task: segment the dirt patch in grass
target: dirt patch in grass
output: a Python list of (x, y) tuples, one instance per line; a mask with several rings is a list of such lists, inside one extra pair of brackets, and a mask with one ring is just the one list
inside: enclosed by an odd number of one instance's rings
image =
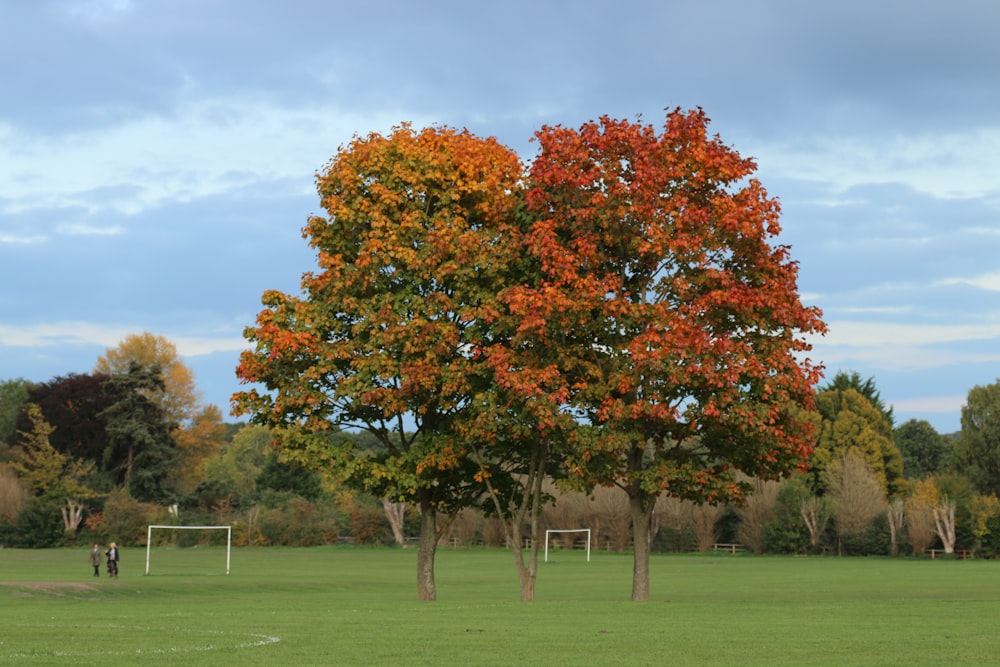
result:
[(41, 596), (64, 597), (68, 596), (73, 597), (89, 596), (99, 591), (95, 585), (76, 582), (0, 582), (0, 589), (9, 589), (13, 595), (20, 597), (32, 597)]

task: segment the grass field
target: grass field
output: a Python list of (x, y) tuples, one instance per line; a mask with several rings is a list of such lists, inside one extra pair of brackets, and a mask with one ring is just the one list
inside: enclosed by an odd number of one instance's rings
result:
[(305, 549), (259, 548), (233, 550), (231, 575), (225, 576), (225, 549), (199, 547), (154, 552), (150, 576), (144, 576), (145, 550), (124, 548), (120, 580), (90, 577), (86, 549), (0, 550), (0, 665), (91, 665), (130, 662), (163, 665), (667, 665), (991, 665), (1000, 663), (1000, 562), (975, 561), (679, 555), (653, 555), (651, 601), (630, 603), (631, 555), (596, 553), (588, 564), (582, 552), (556, 551), (540, 569), (535, 603), (520, 603), (512, 556), (503, 550), (439, 550), (437, 562), (438, 602), (416, 602), (415, 550), (336, 547)]

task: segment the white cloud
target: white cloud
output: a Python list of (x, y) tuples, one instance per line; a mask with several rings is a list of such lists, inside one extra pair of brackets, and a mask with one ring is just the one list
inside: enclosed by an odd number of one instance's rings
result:
[(953, 395), (951, 396), (938, 396), (914, 398), (897, 400), (891, 402), (892, 409), (897, 412), (928, 413), (937, 413), (948, 414), (959, 413), (966, 402), (966, 395)]
[(970, 348), (969, 343), (1000, 339), (1000, 323), (960, 325), (929, 325), (897, 322), (893, 323), (880, 322), (828, 321), (829, 332), (825, 337), (813, 336), (808, 338), (813, 348), (807, 356), (829, 368), (867, 368), (880, 371), (909, 372), (965, 365), (976, 367), (990, 367), (1000, 364), (1000, 345), (986, 350)]
[[(46, 207), (80, 206), (92, 213), (108, 209), (134, 214), (165, 201), (185, 201), (244, 188), (262, 180), (292, 179), (303, 184), (304, 191), (312, 187), (312, 176), (355, 132), (386, 131), (406, 118), (390, 110), (371, 115), (345, 111), (333, 106), (293, 109), (254, 99), (231, 98), (200, 101), (181, 105), (173, 114), (143, 116), (117, 126), (59, 136), (34, 136), (8, 124), (0, 126), (0, 189), (6, 198), (1, 212), (13, 214)], [(410, 117), (416, 126), (433, 122)]]
[(979, 324), (934, 325), (893, 322), (830, 321), (828, 325), (829, 331), (825, 338), (815, 341), (828, 346), (871, 347), (886, 346), (917, 346), (955, 342), (991, 340), (1000, 338), (1000, 322)]
[(174, 338), (168, 337), (177, 347), (178, 354), (184, 357), (192, 357), (212, 354), (218, 352), (238, 352), (247, 349), (251, 346), (246, 339), (239, 337), (214, 338), (208, 337), (180, 337)]
[(1000, 163), (995, 159), (1000, 152), (1000, 126), (942, 134), (901, 135), (890, 137), (829, 136), (811, 141), (799, 139), (794, 143), (759, 146), (755, 153), (762, 168), (792, 178), (827, 183), (842, 193), (855, 186), (877, 183), (904, 183), (919, 191), (943, 198), (991, 196), (1000, 192)]
[(972, 277), (958, 277), (950, 278), (938, 281), (937, 284), (946, 286), (955, 285), (968, 285), (991, 291), (1000, 291), (1000, 272), (991, 272)]
[(124, 228), (118, 225), (108, 226), (103, 227), (99, 226), (80, 223), (69, 223), (57, 226), (57, 231), (72, 236), (115, 236), (124, 233)]
[(16, 326), (0, 324), (0, 345), (15, 347), (44, 347), (58, 345), (100, 345), (112, 347), (133, 330), (127, 327), (112, 325), (104, 325), (78, 321)]
[(47, 236), (37, 234), (28, 236), (17, 235), (6, 233), (0, 233), (0, 244), (28, 244), (41, 243), (48, 240)]
[[(117, 347), (126, 336), (146, 329), (141, 326), (117, 325), (105, 325), (79, 321), (69, 321), (33, 325), (13, 326), (0, 324), (0, 345), (18, 348), (40, 348), (56, 346), (95, 345), (110, 348)], [(170, 340), (177, 348), (178, 354), (185, 357), (205, 355), (217, 352), (240, 351), (249, 347), (246, 340), (237, 336), (210, 337), (206, 336), (172, 336), (168, 334), (159, 334)]]

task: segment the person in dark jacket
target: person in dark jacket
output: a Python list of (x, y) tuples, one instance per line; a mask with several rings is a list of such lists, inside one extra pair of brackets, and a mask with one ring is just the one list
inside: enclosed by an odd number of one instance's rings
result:
[(116, 545), (113, 541), (106, 553), (108, 573), (113, 579), (117, 579), (118, 575), (119, 553)]

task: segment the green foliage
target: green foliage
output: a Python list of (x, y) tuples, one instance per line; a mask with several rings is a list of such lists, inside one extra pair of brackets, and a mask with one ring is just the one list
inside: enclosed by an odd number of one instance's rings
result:
[(893, 440), (891, 423), (872, 401), (853, 388), (823, 390), (816, 395), (816, 409), (821, 417), (820, 430), (813, 455), (810, 459), (813, 488), (821, 496), (826, 489), (823, 471), (844, 452), (851, 449), (861, 453), (866, 463), (878, 478), (889, 497), (902, 492), (904, 485), (902, 457)]
[(273, 439), (269, 428), (253, 425), (245, 425), (233, 433), (231, 439), (217, 456), (210, 458), (204, 463), (203, 470), (205, 479), (196, 491), (199, 506), (208, 509), (223, 504), (236, 508), (247, 508), (257, 501), (257, 480), (270, 453)]
[[(29, 401), (39, 406), (46, 422), (52, 426), (51, 445), (62, 454), (83, 461), (91, 461), (99, 467), (107, 438), (104, 421), (100, 414), (111, 404), (112, 397), (105, 389), (109, 376), (102, 374), (81, 374), (71, 373), (32, 386), (29, 390)], [(29, 430), (30, 422), (27, 412), (23, 410), (18, 418), (18, 430)]]
[[(883, 512), (874, 516), (871, 522), (863, 532), (857, 533), (845, 533), (840, 536), (842, 541), (842, 555), (847, 556), (867, 556), (872, 555), (887, 556), (890, 552), (890, 536), (885, 513)], [(901, 548), (900, 553), (906, 553)]]
[(975, 533), (975, 523), (973, 517), (973, 507), (976, 495), (974, 486), (969, 478), (957, 472), (946, 472), (934, 476), (935, 484), (940, 494), (956, 503), (956, 548), (963, 548), (970, 549), (974, 548), (976, 540)]
[(804, 475), (799, 474), (793, 476), (781, 486), (778, 492), (774, 519), (764, 527), (764, 537), (765, 550), (770, 553), (803, 554), (817, 551), (820, 545), (813, 549), (809, 531), (804, 522), (801, 512), (802, 503), (813, 496)]
[(951, 457), (951, 440), (939, 434), (930, 423), (924, 420), (911, 419), (894, 429), (893, 436), (894, 441), (901, 454), (905, 476), (909, 480), (917, 480), (936, 473), (942, 472)]
[(1000, 556), (1000, 513), (994, 513), (984, 519), (983, 524), (983, 531), (976, 544), (975, 551), (977, 557), (994, 559)]
[(822, 390), (842, 391), (853, 389), (866, 398), (882, 415), (891, 428), (894, 423), (893, 408), (885, 404), (880, 395), (873, 378), (862, 380), (860, 374), (855, 371), (848, 373), (844, 371), (838, 371), (834, 377)]
[(29, 391), (33, 384), (22, 378), (0, 381), (0, 454), (2, 454), (4, 444), (10, 444), (15, 433), (18, 415), (23, 407), (29, 400)]
[(283, 461), (275, 454), (270, 454), (265, 460), (263, 467), (256, 481), (256, 486), (260, 491), (267, 490), (285, 492), (313, 501), (317, 500), (325, 496), (320, 476), (314, 471), (294, 461)]
[(106, 385), (114, 400), (100, 415), (105, 419), (108, 442), (103, 457), (105, 466), (115, 473), (117, 483), (123, 486), (136, 498), (142, 501), (170, 502), (174, 501), (174, 491), (167, 485), (178, 456), (170, 432), (176, 425), (169, 420), (164, 410), (153, 398), (165, 387), (159, 368), (144, 368), (132, 362), (127, 373), (113, 375)]
[(284, 545), (313, 546), (336, 543), (344, 527), (343, 512), (330, 503), (314, 503), (302, 498), (292, 497), (281, 507), (266, 508), (262, 511), (257, 524), (259, 535), (255, 537), (257, 543), (265, 545)]
[(1000, 492), (1000, 381), (990, 385), (977, 386), (969, 391), (966, 402), (962, 409), (961, 431), (955, 444), (955, 456), (958, 464), (970, 478), (981, 493), (988, 494)]
[(123, 488), (110, 494), (106, 501), (99, 520), (91, 524), (96, 532), (105, 536), (108, 541), (113, 541), (122, 546), (132, 546), (143, 544), (147, 538), (147, 525), (157, 523), (170, 523), (165, 507), (152, 503), (142, 502), (129, 495)]
[(64, 529), (60, 514), (59, 504), (51, 499), (45, 498), (35, 498), (27, 504), (18, 517), (15, 546), (30, 548), (46, 548), (62, 546), (64, 538)]

